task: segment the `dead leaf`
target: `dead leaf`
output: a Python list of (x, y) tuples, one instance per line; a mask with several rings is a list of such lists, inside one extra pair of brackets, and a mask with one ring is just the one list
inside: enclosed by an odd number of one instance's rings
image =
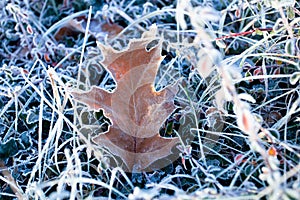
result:
[[(98, 19), (92, 18), (90, 22), (89, 34), (93, 36), (97, 39), (102, 39), (107, 35), (108, 39), (109, 39), (115, 36), (123, 30), (123, 27), (119, 25), (114, 23), (110, 23), (106, 21), (101, 21)], [(60, 41), (64, 39), (64, 37), (69, 36), (69, 37), (77, 35), (79, 33), (85, 33), (85, 31), (87, 24), (87, 19), (85, 16), (81, 16), (71, 20), (67, 22), (64, 26), (59, 28), (54, 35), (55, 39), (58, 41)]]
[(155, 37), (156, 29), (145, 33), (141, 39), (132, 40), (126, 50), (118, 51), (98, 43), (103, 53), (104, 59), (101, 64), (111, 73), (117, 84), (117, 88), (111, 93), (95, 86), (88, 92), (72, 92), (73, 97), (77, 100), (84, 103), (94, 110), (104, 109), (105, 115), (112, 120), (112, 124), (108, 132), (100, 134), (92, 139), (99, 146), (109, 149), (111, 153), (121, 158), (127, 167), (127, 170), (137, 172), (143, 171), (153, 163), (158, 160), (169, 156), (174, 145), (179, 142), (179, 138), (164, 138), (159, 135), (159, 129), (168, 117), (176, 108), (173, 101), (178, 89), (177, 84), (165, 88), (161, 91), (156, 91), (153, 85), (159, 65), (163, 58), (161, 55), (161, 42), (147, 52), (146, 47), (151, 41), (159, 39)]

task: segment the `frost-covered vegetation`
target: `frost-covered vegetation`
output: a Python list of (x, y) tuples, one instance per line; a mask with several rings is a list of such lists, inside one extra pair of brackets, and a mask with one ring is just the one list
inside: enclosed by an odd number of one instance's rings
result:
[[(241, 199), (300, 199), (300, 94), (300, 5), (298, 1), (288, 0), (221, 0), (151, 0), (147, 1), (133, 0), (48, 0), (44, 1), (30, 0), (0, 1), (0, 34), (1, 40), (0, 61), (0, 199), (215, 199), (220, 198)], [(174, 83), (177, 88), (176, 95), (167, 96), (176, 107), (160, 127), (159, 133), (162, 138), (178, 138), (178, 143), (173, 148), (174, 159), (162, 158), (166, 166), (154, 165), (144, 166), (148, 170), (126, 170), (115, 150), (95, 143), (94, 136), (108, 131), (116, 119), (107, 115), (107, 110), (89, 109), (77, 99), (74, 91), (91, 89), (94, 85), (110, 93), (123, 83), (117, 81), (115, 75), (102, 60), (114, 56), (103, 49), (110, 47), (124, 54), (121, 63), (131, 59), (130, 44), (143, 36), (151, 35), (155, 28), (155, 40), (144, 47), (149, 51), (159, 43), (163, 58), (158, 62), (159, 66), (154, 83), (155, 91), (163, 91)], [(170, 154), (161, 151), (158, 156)], [(150, 115), (148, 121), (158, 116)], [(120, 145), (127, 145), (124, 141), (120, 140)], [(116, 110), (124, 109), (119, 105)]]

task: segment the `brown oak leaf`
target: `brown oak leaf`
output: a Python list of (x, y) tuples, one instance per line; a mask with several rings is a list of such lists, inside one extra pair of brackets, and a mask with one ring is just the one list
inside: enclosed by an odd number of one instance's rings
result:
[(90, 108), (94, 110), (103, 109), (106, 116), (111, 119), (112, 124), (106, 133), (100, 133), (92, 140), (98, 145), (109, 149), (112, 154), (121, 158), (129, 171), (139, 172), (143, 171), (156, 161), (171, 155), (172, 153), (171, 149), (179, 142), (179, 138), (164, 138), (159, 135), (159, 129), (168, 117), (176, 108), (173, 102), (178, 89), (177, 83), (167, 87), (160, 91), (156, 91), (154, 87), (154, 81), (159, 65), (163, 58), (161, 55), (161, 42), (149, 50), (146, 48), (149, 43), (160, 38), (155, 37), (156, 29), (154, 28), (149, 31), (144, 33), (141, 39), (136, 39), (131, 41), (127, 49), (121, 51), (117, 51), (111, 48), (98, 43), (103, 53), (104, 59), (101, 64), (111, 73), (117, 84), (116, 89), (111, 93), (93, 85), (90, 91), (84, 92), (78, 92), (74, 91), (71, 93), (75, 99), (86, 104)]

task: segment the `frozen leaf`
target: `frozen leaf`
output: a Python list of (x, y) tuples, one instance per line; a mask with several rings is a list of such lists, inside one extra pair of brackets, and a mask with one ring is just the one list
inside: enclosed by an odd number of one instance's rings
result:
[[(26, 123), (31, 124), (36, 123), (39, 119), (39, 109), (41, 108), (34, 107), (33, 108), (28, 110), (26, 113)], [(51, 121), (52, 115), (50, 110), (46, 108), (45, 110), (44, 108), (43, 115), (41, 116), (43, 120)]]
[[(113, 23), (101, 22), (100, 20), (96, 19), (92, 18), (94, 19), (91, 19), (90, 24), (89, 34), (93, 35), (94, 37), (98, 39), (103, 38), (107, 35), (108, 38), (111, 38), (115, 36), (124, 29), (119, 25)], [(85, 33), (85, 31), (87, 24), (87, 18), (83, 16), (71, 20), (62, 27), (59, 29), (57, 31), (54, 35), (55, 39), (58, 41), (62, 40), (64, 37), (76, 35), (78, 32)]]
[(16, 139), (12, 138), (6, 142), (0, 142), (0, 160), (3, 160), (9, 157), (13, 156), (18, 153), (18, 148), (17, 144), (18, 146)]
[(246, 93), (243, 93), (238, 95), (239, 99), (245, 100), (251, 102), (252, 103), (256, 103), (256, 100), (250, 95)]
[(242, 130), (246, 132), (250, 132), (252, 127), (252, 125), (254, 120), (251, 114), (248, 110), (243, 110), (241, 113), (241, 117), (240, 115), (237, 122), (239, 126)]
[(111, 73), (117, 84), (117, 88), (111, 93), (95, 86), (88, 92), (72, 92), (74, 98), (86, 104), (92, 109), (96, 110), (103, 109), (105, 113), (112, 121), (112, 125), (108, 132), (100, 134), (92, 139), (99, 146), (108, 148), (113, 154), (121, 158), (129, 171), (139, 172), (145, 169), (157, 160), (164, 158), (171, 154), (171, 150), (174, 145), (179, 142), (179, 138), (164, 138), (159, 135), (159, 129), (166, 119), (176, 108), (173, 102), (174, 97), (178, 90), (177, 85), (169, 86), (160, 91), (156, 91), (153, 85), (158, 67), (163, 58), (160, 54), (161, 50), (161, 42), (150, 50), (146, 50), (146, 47), (151, 41), (159, 39), (155, 37), (156, 29), (145, 33), (142, 38), (131, 41), (128, 48), (122, 51), (116, 51), (110, 47), (104, 46), (98, 43), (103, 53), (104, 59), (101, 64)]
[(4, 142), (0, 141), (0, 160), (4, 160), (10, 157), (14, 156), (20, 152), (20, 151), (25, 150), (31, 146), (32, 144), (32, 142), (28, 132), (25, 132), (21, 134), (20, 138), (16, 139), (15, 138), (11, 138), (7, 141)]
[(28, 24), (26, 28), (27, 32), (31, 35), (33, 34), (33, 30), (31, 26), (31, 25)]
[(293, 20), (295, 17), (295, 12), (293, 7), (292, 6), (288, 6), (287, 9), (287, 15), (289, 20)]
[(236, 113), (237, 119), (237, 124), (242, 131), (250, 135), (255, 134), (258, 132), (258, 124), (253, 115), (250, 111), (249, 109), (249, 105), (248, 104), (244, 102), (240, 102), (240, 106), (234, 105), (234, 112)]
[(243, 154), (237, 154), (234, 158), (234, 162), (239, 165), (240, 164), (244, 161), (244, 157), (245, 158)]
[(295, 40), (294, 39), (290, 39), (289, 41), (288, 39), (285, 45), (285, 51), (287, 54), (294, 55), (295, 49)]
[(271, 111), (267, 113), (265, 117), (266, 118), (265, 120), (266, 124), (267, 122), (270, 126), (274, 124), (279, 120), (282, 119), (282, 116), (280, 112), (276, 111)]
[(213, 66), (217, 64), (221, 61), (222, 57), (221, 53), (217, 50), (212, 48), (203, 48), (198, 52), (198, 56), (199, 60), (197, 64), (197, 69), (200, 74), (204, 79), (208, 77), (214, 69)]
[(290, 78), (290, 82), (293, 86), (294, 85), (299, 81), (300, 83), (300, 72), (294, 72)]
[(270, 175), (270, 170), (266, 167), (262, 167), (261, 170), (262, 172), (259, 176), (259, 177), (262, 181), (266, 181)]

